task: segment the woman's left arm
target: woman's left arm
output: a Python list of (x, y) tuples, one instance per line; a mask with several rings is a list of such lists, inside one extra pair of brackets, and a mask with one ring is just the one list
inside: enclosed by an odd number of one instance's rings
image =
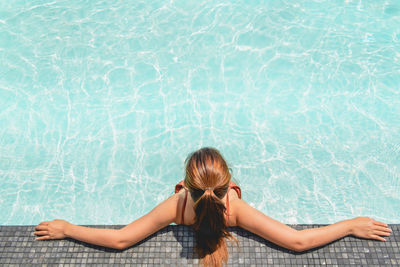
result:
[(390, 236), (391, 230), (386, 224), (367, 217), (360, 217), (317, 228), (313, 228), (301, 230), (297, 230), (290, 227), (265, 215), (239, 198), (230, 204), (234, 207), (236, 225), (241, 227), (266, 239), (276, 244), (289, 249), (300, 252), (324, 245), (347, 235), (352, 235), (363, 238), (385, 241), (382, 236)]
[(88, 243), (118, 249), (123, 249), (129, 247), (168, 225), (177, 221), (177, 208), (179, 199), (177, 194), (175, 194), (157, 206), (147, 214), (124, 227), (120, 229), (103, 229), (93, 228), (75, 225), (63, 220), (55, 220), (47, 222), (43, 222), (36, 226), (34, 234), (38, 236), (37, 240), (61, 239), (68, 237)]

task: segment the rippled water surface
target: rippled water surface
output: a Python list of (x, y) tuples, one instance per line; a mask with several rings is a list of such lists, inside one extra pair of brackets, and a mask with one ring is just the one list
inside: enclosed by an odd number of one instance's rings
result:
[(216, 146), (225, 156), (242, 188), (243, 198), (268, 215), (286, 223), (329, 223), (353, 216), (366, 215), (391, 223), (400, 223), (400, 2), (396, 1), (221, 1), (202, 3), (195, 1), (56, 1), (1, 1), (0, 10), (0, 224), (34, 224), (44, 220), (63, 218), (79, 224), (125, 224), (141, 216), (173, 192), (173, 187), (183, 176), (183, 162), (188, 153), (203, 146)]

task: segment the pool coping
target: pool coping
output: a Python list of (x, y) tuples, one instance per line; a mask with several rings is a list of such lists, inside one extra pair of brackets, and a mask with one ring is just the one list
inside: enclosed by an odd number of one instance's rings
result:
[[(199, 266), (199, 260), (193, 250), (194, 244), (194, 233), (190, 227), (181, 225), (169, 225), (135, 245), (122, 251), (96, 246), (70, 239), (45, 241), (36, 241), (33, 232), (34, 226), (0, 226), (0, 263), (9, 266), (35, 265), (60, 266), (86, 265), (107, 266), (125, 266), (129, 265), (140, 266)], [(386, 242), (362, 239), (351, 236), (345, 237), (319, 248), (303, 252), (294, 252), (280, 247), (260, 237), (238, 227), (230, 227), (230, 232), (239, 240), (239, 248), (233, 243), (228, 242), (229, 259), (228, 266), (338, 266), (400, 266), (400, 224), (389, 224), (393, 232)], [(295, 229), (316, 228), (324, 225), (289, 225)], [(92, 225), (91, 227), (119, 229), (122, 225)]]

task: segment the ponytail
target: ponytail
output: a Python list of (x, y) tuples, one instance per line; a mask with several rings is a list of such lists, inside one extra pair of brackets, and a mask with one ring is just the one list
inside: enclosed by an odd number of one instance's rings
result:
[(204, 194), (195, 202), (194, 207), (196, 215), (196, 221), (193, 226), (196, 238), (196, 245), (195, 249), (197, 253), (202, 260), (204, 266), (211, 266), (220, 267), (224, 262), (226, 265), (228, 258), (228, 252), (225, 237), (232, 237), (230, 233), (227, 230), (226, 221), (224, 216), (226, 209), (223, 203), (214, 193), (210, 188), (204, 192)]

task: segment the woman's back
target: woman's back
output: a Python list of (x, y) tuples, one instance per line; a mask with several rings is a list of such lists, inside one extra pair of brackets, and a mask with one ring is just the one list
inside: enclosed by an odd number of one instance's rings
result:
[[(176, 194), (178, 195), (177, 214), (179, 218), (176, 224), (193, 225), (195, 222), (195, 217), (194, 202), (190, 194), (186, 194), (186, 189), (182, 186)], [(221, 199), (227, 209), (228, 214), (227, 219), (227, 225), (231, 227), (236, 226), (235, 203), (236, 200), (240, 199), (240, 192), (230, 187), (226, 195)], [(227, 199), (229, 201), (227, 204)], [(183, 218), (182, 217), (183, 214)], [(182, 220), (183, 219), (183, 223)]]

